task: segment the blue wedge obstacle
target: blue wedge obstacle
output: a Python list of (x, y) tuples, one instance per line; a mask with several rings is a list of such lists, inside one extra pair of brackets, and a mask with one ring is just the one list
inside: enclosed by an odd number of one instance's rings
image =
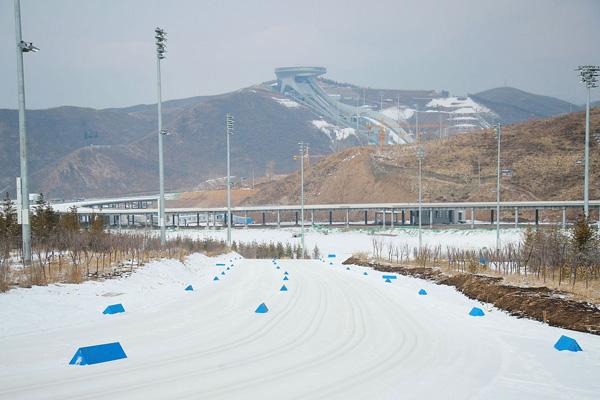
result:
[(289, 275), (287, 271), (286, 272), (285, 270), (284, 275)]
[(328, 254), (328, 258), (335, 258), (336, 256), (336, 254)]
[(398, 278), (394, 275), (382, 275), (382, 278), (385, 279), (396, 279)]
[(225, 263), (216, 263), (216, 266), (225, 266)]
[(103, 314), (112, 314), (121, 313), (125, 312), (123, 305), (120, 303), (116, 304), (115, 304), (107, 306), (103, 312)]
[(255, 311), (255, 313), (267, 313), (269, 311), (265, 303), (261, 303), (257, 308)]
[(574, 352), (582, 351), (582, 349), (579, 345), (576, 340), (570, 337), (562, 335), (559, 339), (555, 344), (554, 346), (557, 350), (561, 351), (565, 350), (569, 351)]
[(363, 271), (363, 275), (365, 275), (365, 276), (369, 274), (365, 271), (364, 273)]
[(225, 275), (225, 272), (223, 271), (222, 270), (221, 275)]
[(185, 288), (185, 291), (193, 291), (193, 287), (191, 284), (189, 285)]
[(393, 282), (389, 279), (386, 279), (385, 281), (386, 283), (390, 283)]
[(115, 343), (110, 343), (79, 348), (69, 363), (69, 365), (89, 365), (127, 358), (125, 353), (119, 342), (113, 342)]
[(420, 289), (418, 293), (420, 295), (426, 295), (428, 294), (426, 290), (422, 289)]
[(476, 307), (473, 307), (469, 313), (470, 316), (479, 317), (479, 316), (483, 316), (485, 315), (484, 311), (480, 308)]
[(289, 280), (287, 276), (284, 276), (283, 280), (285, 281)]
[(218, 276), (215, 276), (213, 279), (213, 281), (218, 281), (219, 280)]
[(346, 270), (350, 270), (350, 267), (346, 267)]
[(230, 270), (230, 267), (227, 267), (226, 270)]
[(288, 291), (287, 287), (284, 285), (280, 288), (280, 291)]

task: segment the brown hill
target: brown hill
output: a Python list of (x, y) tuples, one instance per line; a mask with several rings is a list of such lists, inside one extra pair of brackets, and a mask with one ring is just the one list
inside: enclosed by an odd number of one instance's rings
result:
[[(563, 116), (502, 127), (502, 168), (512, 170), (512, 177), (502, 177), (502, 199), (507, 200), (556, 200), (579, 199), (583, 198), (583, 164), (577, 161), (583, 159), (585, 113), (574, 113)], [(307, 202), (313, 204), (387, 202), (409, 202), (418, 200), (418, 166), (415, 153), (416, 146), (385, 146), (383, 153), (372, 147), (353, 148), (326, 157), (305, 171), (305, 191)], [(496, 142), (493, 129), (479, 133), (460, 135), (437, 141), (423, 143), (426, 155), (423, 165), (423, 201), (495, 201), (496, 169)], [(297, 172), (282, 180), (259, 185), (257, 194), (246, 200), (245, 204), (274, 204), (297, 203), (299, 198), (299, 176)], [(600, 157), (597, 140), (592, 136), (590, 154), (590, 199), (600, 198)], [(600, 127), (600, 108), (592, 109), (591, 132), (596, 132)]]

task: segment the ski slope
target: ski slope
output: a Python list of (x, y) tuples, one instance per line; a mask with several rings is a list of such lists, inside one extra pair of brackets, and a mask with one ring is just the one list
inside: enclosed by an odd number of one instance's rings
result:
[[(193, 254), (184, 264), (173, 260), (154, 262), (128, 277), (108, 281), (13, 290), (0, 296), (0, 398), (5, 399), (317, 399), (482, 398), (597, 399), (600, 389), (600, 337), (549, 327), (534, 321), (516, 319), (485, 305), (486, 317), (477, 318), (467, 316), (471, 306), (482, 306), (448, 287), (402, 276), (387, 284), (378, 272), (353, 265), (349, 270), (337, 262), (281, 260), (277, 270), (271, 260), (235, 260), (230, 270), (215, 265), (223, 261), (228, 267), (235, 254), (213, 259)], [(85, 367), (67, 365), (78, 347), (119, 341), (129, 358)], [(577, 339), (584, 351), (579, 353), (559, 352), (552, 347), (562, 333)], [(127, 311), (123, 314), (101, 315), (105, 306), (121, 302)], [(279, 292), (285, 271), (289, 272), (288, 292)], [(254, 309), (264, 301), (270, 312), (256, 315)], [(420, 287), (428, 291), (428, 296), (416, 295)], [(195, 291), (183, 291), (191, 283)]]

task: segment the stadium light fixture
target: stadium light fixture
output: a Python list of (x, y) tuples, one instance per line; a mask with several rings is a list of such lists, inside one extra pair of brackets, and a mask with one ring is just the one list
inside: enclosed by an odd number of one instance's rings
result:
[(231, 232), (231, 222), (232, 218), (231, 211), (231, 184), (230, 161), (230, 137), (233, 133), (234, 127), (234, 120), (232, 114), (227, 114), (226, 119), (226, 135), (227, 157), (227, 243), (230, 248), (232, 243)]
[(157, 27), (155, 30), (157, 65), (157, 103), (158, 125), (159, 178), (159, 188), (160, 192), (159, 199), (159, 216), (160, 238), (161, 246), (164, 246), (166, 242), (166, 229), (165, 206), (164, 183), (164, 169), (163, 146), (163, 137), (167, 135), (167, 130), (162, 128), (162, 110), (161, 87), (161, 60), (165, 59), (166, 47), (166, 32), (161, 28)]

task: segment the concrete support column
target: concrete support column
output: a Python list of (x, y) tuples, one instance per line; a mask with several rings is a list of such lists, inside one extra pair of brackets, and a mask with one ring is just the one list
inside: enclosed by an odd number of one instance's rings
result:
[(298, 226), (299, 224), (299, 218), (298, 214), (299, 214), (297, 210), (295, 213), (295, 225)]
[(197, 227), (201, 226), (200, 225), (199, 215), (201, 214), (197, 213), (196, 212), (197, 222)]
[(384, 208), (382, 211), (382, 228), (385, 229), (386, 223), (386, 211)]
[(539, 223), (539, 210), (537, 209), (535, 209), (535, 226), (538, 227)]
[(391, 217), (390, 226), (393, 230), (394, 226), (395, 211), (393, 208), (391, 211)]
[(314, 210), (311, 210), (310, 212), (311, 226), (314, 226)]
[(368, 210), (365, 210), (364, 213), (364, 220), (365, 226), (368, 225)]
[(262, 213), (262, 224), (263, 226), (266, 225), (266, 216), (265, 214), (267, 213), (263, 212)]
[(562, 229), (565, 229), (566, 227), (566, 207), (563, 207), (562, 210)]
[(332, 225), (333, 221), (333, 211), (331, 210), (329, 210), (329, 225)]
[(346, 213), (346, 226), (348, 229), (349, 225), (349, 211), (347, 208)]
[(434, 209), (430, 208), (430, 213), (429, 218), (430, 228), (432, 228), (433, 224), (433, 210)]
[(519, 218), (519, 210), (516, 206), (514, 210), (515, 222), (515, 228), (518, 228)]
[(280, 210), (277, 210), (277, 227), (280, 228), (281, 218), (280, 214)]
[(494, 217), (494, 210), (492, 210), (494, 209), (490, 210), (490, 224), (492, 224), (493, 225), (495, 220)]
[(244, 227), (247, 228), (248, 228), (248, 215), (247, 211), (245, 211), (244, 216)]
[(405, 211), (403, 208), (401, 211), (401, 225), (404, 226), (405, 224)]
[(206, 212), (206, 229), (208, 230), (210, 227), (209, 223), (210, 221), (210, 217), (209, 219), (210, 213), (208, 212)]
[(473, 208), (471, 208), (471, 228), (474, 228), (475, 222), (475, 209)]

